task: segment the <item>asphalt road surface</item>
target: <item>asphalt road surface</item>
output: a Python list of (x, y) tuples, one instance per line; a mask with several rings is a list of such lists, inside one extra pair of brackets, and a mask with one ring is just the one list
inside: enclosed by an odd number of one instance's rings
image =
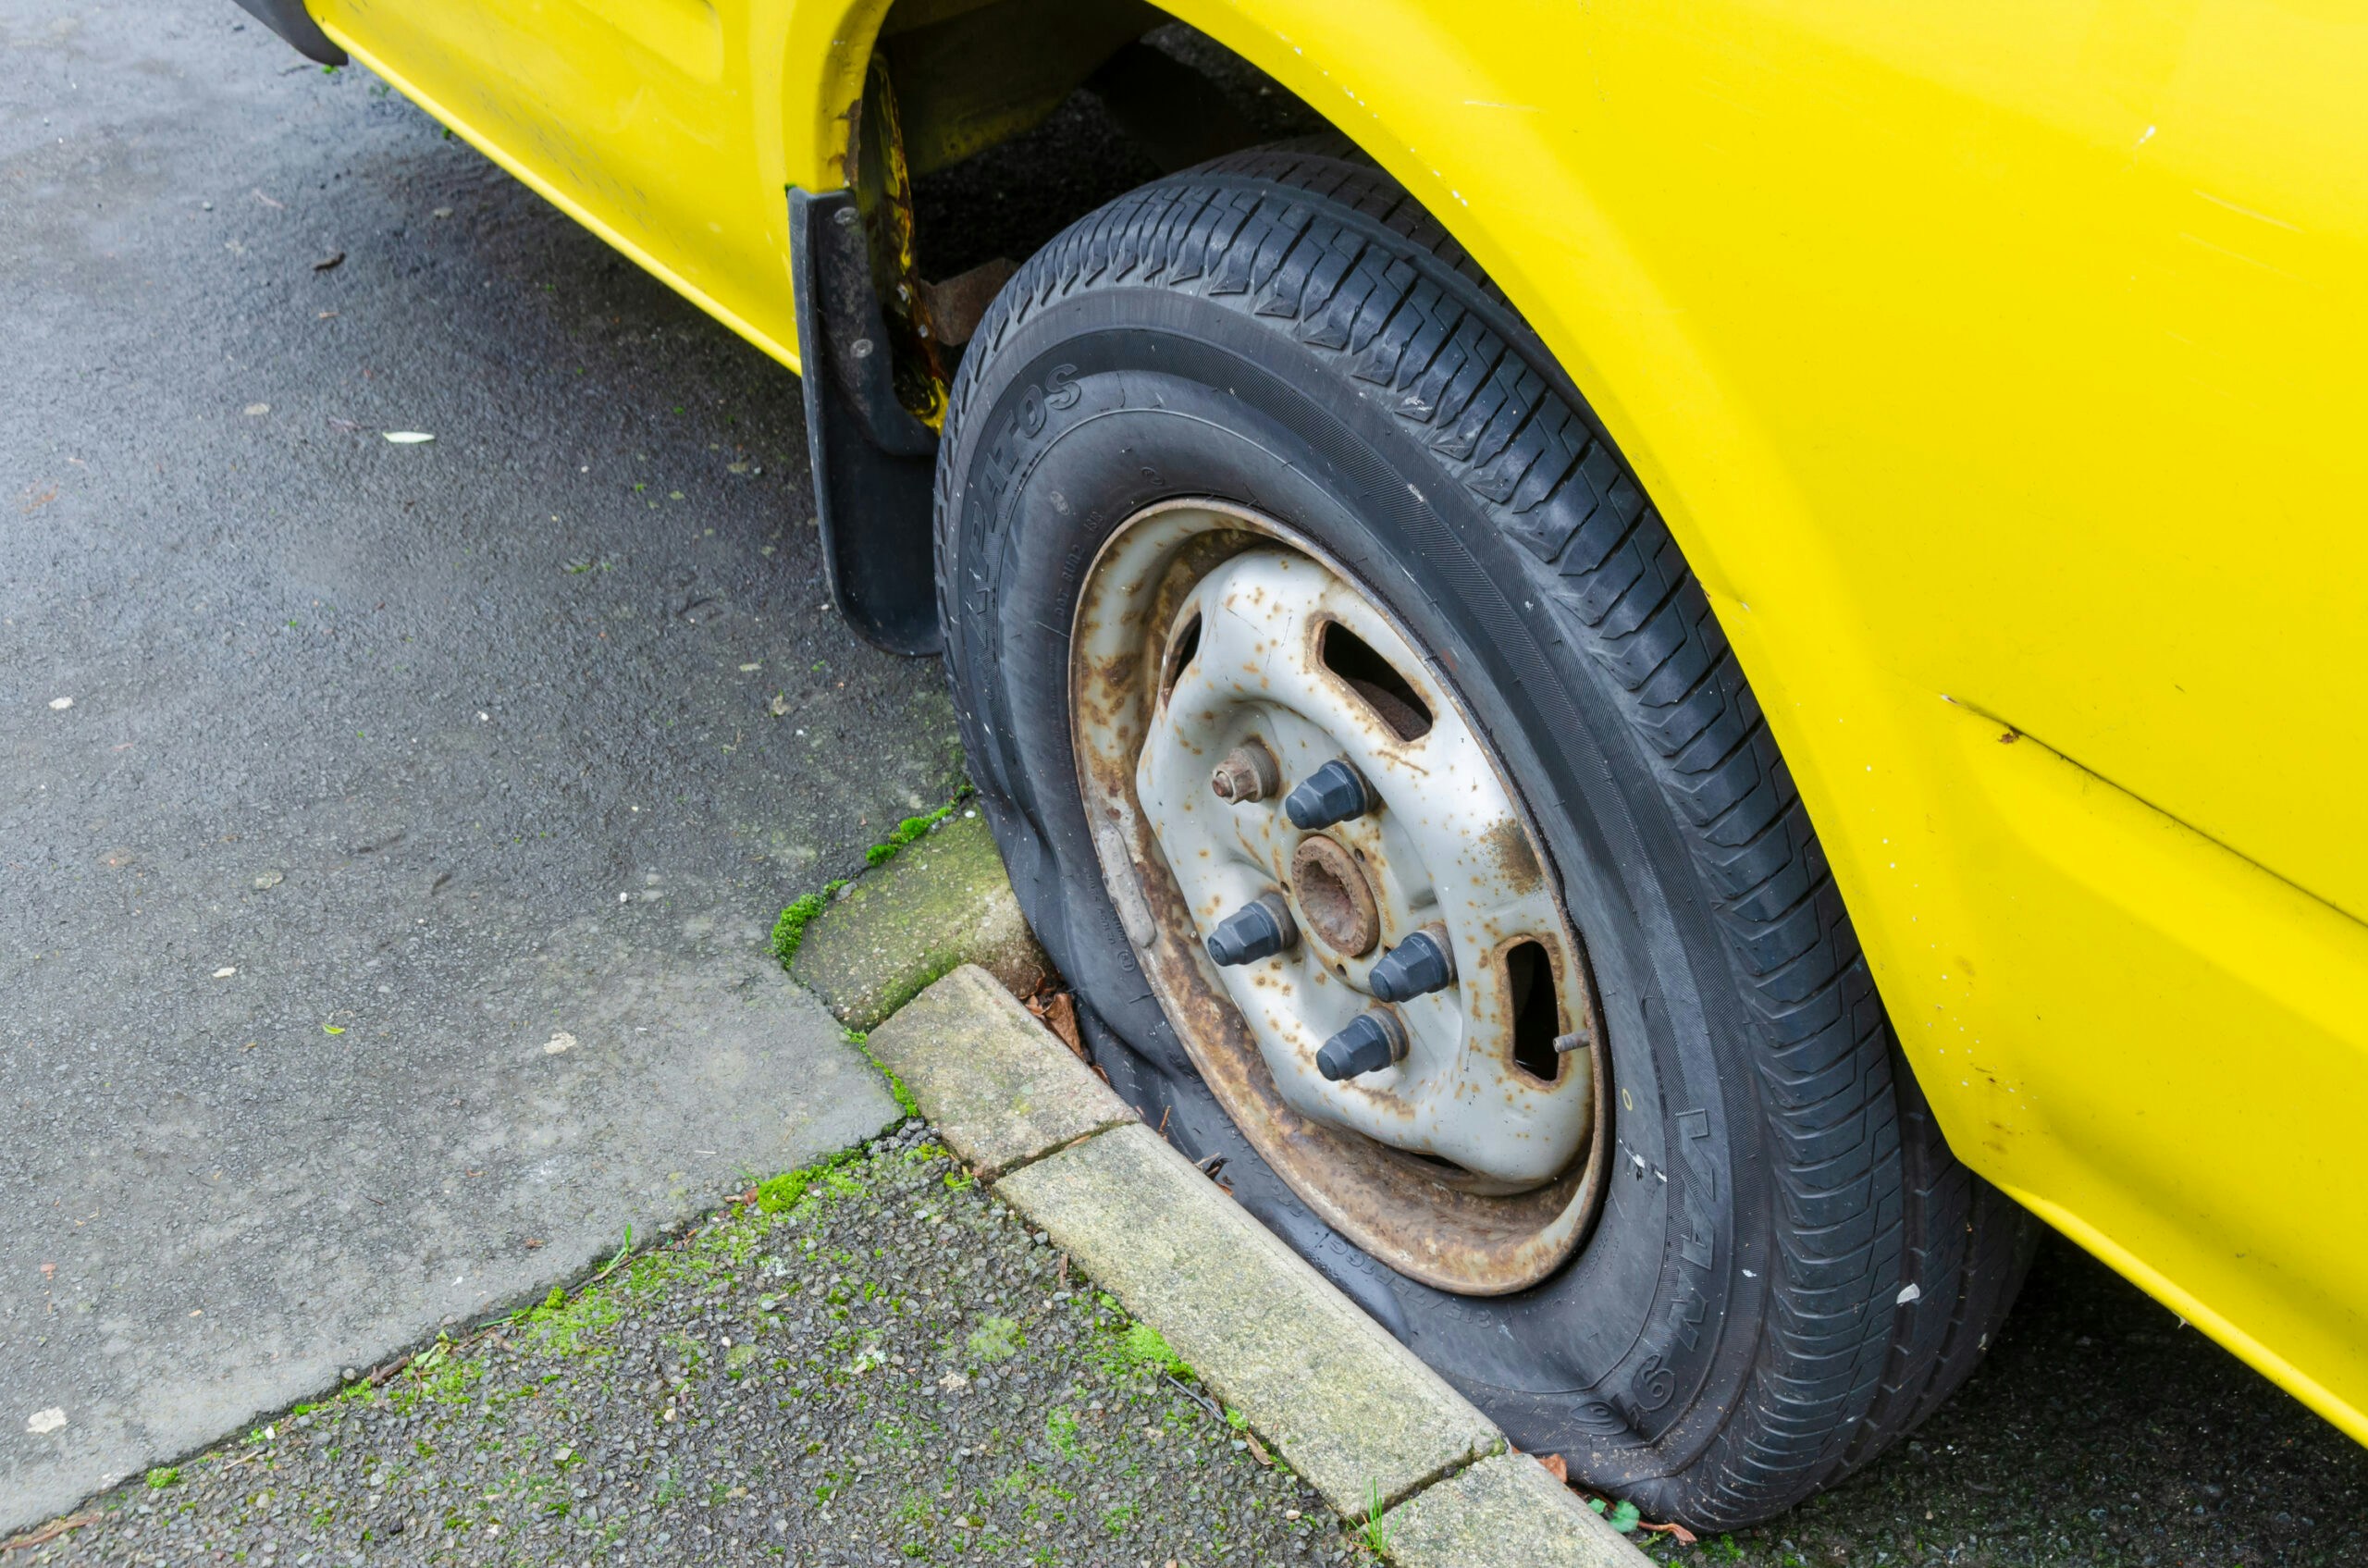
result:
[[(823, 609), (796, 383), (357, 70), (324, 76), (221, 0), (59, 8), (0, 0), (0, 1536), (304, 1398), (450, 1321), (469, 1325), (761, 1174), (863, 1137), (894, 1112), (763, 947), (782, 903), (849, 868), (891, 822), (956, 788), (960, 760), (937, 668), (870, 651)], [(2066, 1244), (2051, 1243), (1989, 1366), (1913, 1441), (1808, 1509), (1689, 1555), (1754, 1564), (2335, 1564), (2368, 1561), (2368, 1455)], [(931, 271), (1026, 253), (1070, 213), (1151, 175), (1089, 102), (918, 192)]]
[(875, 653), (823, 609), (796, 380), (655, 283), (362, 71), (324, 75), (223, 0), (65, 6), (0, 0), (0, 1536), (457, 1320), (472, 1321), (734, 1186), (875, 1131), (894, 1109), (819, 1007), (778, 971), (765, 939), (785, 900), (859, 863), (862, 846), (959, 786), (958, 746), (939, 666)]

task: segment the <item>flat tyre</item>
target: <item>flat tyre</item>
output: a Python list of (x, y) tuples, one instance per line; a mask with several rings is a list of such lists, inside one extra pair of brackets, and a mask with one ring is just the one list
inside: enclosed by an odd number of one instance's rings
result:
[(1564, 1454), (1575, 1479), (1662, 1516), (1718, 1528), (1765, 1519), (1879, 1452), (1963, 1380), (2013, 1300), (2036, 1234), (2026, 1216), (1952, 1158), (1906, 1069), (1803, 805), (1700, 587), (1634, 472), (1544, 347), (1438, 225), (1386, 176), (1335, 142), (1243, 153), (1134, 191), (1076, 224), (1022, 268), (981, 323), (952, 389), (937, 473), (938, 562), (949, 668), (976, 779), (1026, 912), (1081, 996), (1098, 1063), (1173, 1142), (1534, 1451)]

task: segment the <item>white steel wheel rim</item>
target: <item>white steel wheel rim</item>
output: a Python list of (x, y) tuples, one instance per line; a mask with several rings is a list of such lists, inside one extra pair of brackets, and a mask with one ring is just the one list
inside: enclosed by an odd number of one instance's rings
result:
[[(1173, 500), (1131, 516), (1104, 545), (1089, 574), (1071, 631), (1071, 720), (1080, 785), (1104, 877), (1148, 980), (1202, 1076), (1258, 1153), (1326, 1223), (1394, 1269), (1446, 1290), (1495, 1295), (1533, 1285), (1570, 1257), (1592, 1218), (1607, 1158), (1607, 1053), (1581, 939), (1560, 907), (1533, 823), (1460, 699), (1399, 626), (1335, 562), (1279, 523), (1225, 502)], [(1446, 989), (1388, 1006), (1369, 994), (1373, 965), (1424, 925), (1446, 928), (1458, 972)], [(1263, 893), (1280, 896), (1301, 934), (1291, 949), (1244, 965), (1218, 967), (1204, 944), (1219, 920)], [(1376, 809), (1312, 832), (1294, 827), (1279, 806), (1290, 787), (1333, 758), (1352, 763), (1378, 799)], [(1405, 1037), (1401, 1060), (1338, 1082), (1316, 1068), (1321, 1043), (1365, 1011), (1389, 1012)], [(1266, 745), (1281, 777), (1267, 799), (1230, 803), (1211, 791), (1212, 769), (1252, 739)], [(1294, 868), (1324, 872), (1295, 885)]]

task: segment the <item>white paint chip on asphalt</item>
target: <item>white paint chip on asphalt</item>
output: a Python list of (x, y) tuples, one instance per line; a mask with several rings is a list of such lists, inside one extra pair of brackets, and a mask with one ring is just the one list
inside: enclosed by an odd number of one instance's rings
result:
[(578, 1042), (575, 1036), (566, 1031), (556, 1031), (542, 1048), (547, 1055), (560, 1055), (576, 1046)]
[(64, 1427), (68, 1423), (67, 1416), (62, 1407), (50, 1407), (32, 1414), (27, 1421), (27, 1432), (35, 1435), (45, 1435)]
[(431, 433), (413, 431), (388, 431), (383, 433), (385, 440), (393, 444), (422, 444), (433, 441), (435, 438)]
[(268, 414), (271, 406), (266, 402), (258, 401), (245, 406), (243, 413), (249, 416), (258, 416)]
[(219, 979), (224, 979), (235, 976), (238, 971), (235, 966), (227, 966), (216, 969), (213, 974), (213, 978)]
[(64, 710), (72, 708), (74, 704), (74, 698), (68, 696), (53, 698), (49, 703), (50, 709), (54, 710)]

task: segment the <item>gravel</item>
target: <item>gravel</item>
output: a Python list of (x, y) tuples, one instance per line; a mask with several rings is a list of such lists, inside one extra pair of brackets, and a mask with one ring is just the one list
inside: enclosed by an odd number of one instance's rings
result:
[(9, 1557), (10, 1568), (49, 1563), (649, 1562), (1092, 1564), (1338, 1564), (1356, 1552), (1319, 1499), (1178, 1370), (1166, 1348), (964, 1175), (916, 1122), (841, 1164), (757, 1187), (711, 1221), (540, 1307), (428, 1348), (375, 1389), (364, 1383), (96, 1500), (89, 1525)]
[(1770, 1524), (1684, 1551), (1661, 1541), (1639, 1541), (1656, 1560), (1757, 1568), (2348, 1568), (2368, 1562), (2368, 1451), (2066, 1241), (2048, 1241), (2021, 1300), (1975, 1377), (1914, 1435), (1856, 1477)]
[[(960, 1172), (917, 1121), (838, 1167), (786, 1179), (563, 1299), (426, 1352), (375, 1390), (352, 1389), (94, 1501), (86, 1526), (7, 1558), (8, 1564), (779, 1562), (842, 1568), (915, 1562), (1113, 1568), (1369, 1562), (1306, 1487), (1161, 1364), (1165, 1347)], [(2051, 1241), (1984, 1368), (1917, 1434), (1861, 1475), (1773, 1523), (1683, 1548), (1666, 1537), (1636, 1537), (1656, 1561), (1760, 1568), (2306, 1568), (2368, 1562), (2368, 1453), (2067, 1242)]]

